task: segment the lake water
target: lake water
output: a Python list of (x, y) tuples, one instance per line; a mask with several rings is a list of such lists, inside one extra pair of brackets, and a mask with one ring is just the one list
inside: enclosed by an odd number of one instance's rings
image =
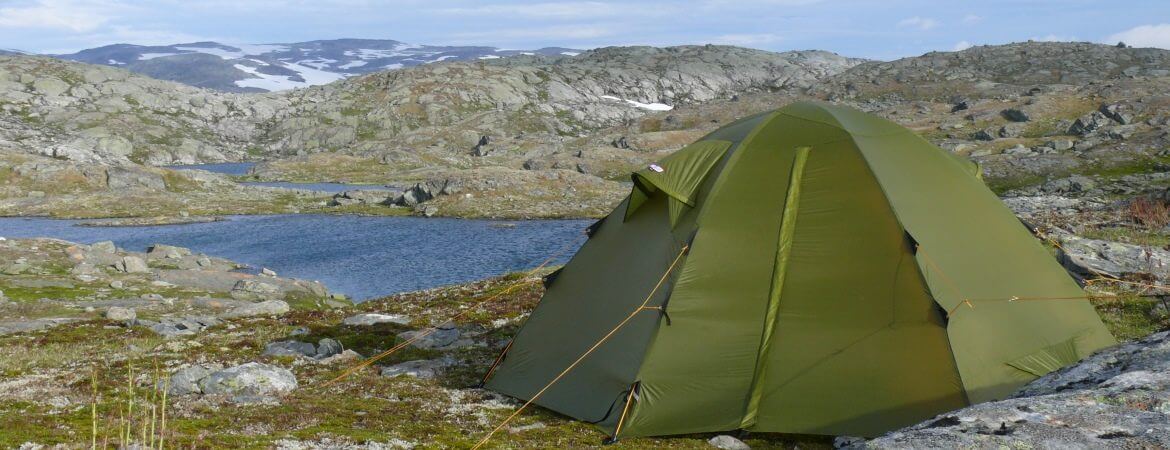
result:
[(584, 240), (582, 231), (592, 222), (585, 220), (501, 221), (403, 217), (375, 217), (320, 215), (271, 215), (267, 216), (231, 216), (228, 221), (196, 224), (137, 227), (88, 227), (74, 226), (80, 221), (32, 218), (0, 218), (0, 237), (52, 237), (86, 244), (109, 239), (126, 250), (143, 251), (154, 243), (174, 245), (260, 267), (270, 268), (282, 276), (321, 281), (333, 292), (343, 293), (357, 300), (365, 300), (390, 294), (470, 281), (534, 267), (559, 250), (572, 246), (554, 264), (564, 263)]
[(202, 170), (230, 175), (238, 176), (247, 175), (249, 172), (257, 163), (253, 162), (237, 162), (233, 163), (214, 163), (206, 164), (178, 165), (164, 166), (168, 168), (178, 170)]
[[(303, 183), (281, 182), (242, 182), (241, 184), (248, 185), (295, 189), (332, 193), (336, 193), (353, 190), (377, 190), (394, 191), (401, 190), (401, 187), (376, 185), (333, 183)], [(165, 166), (168, 168), (178, 170), (201, 170), (235, 176), (241, 176), (248, 175), (250, 171), (257, 163), (253, 162), (238, 162), (234, 163), (220, 163)]]

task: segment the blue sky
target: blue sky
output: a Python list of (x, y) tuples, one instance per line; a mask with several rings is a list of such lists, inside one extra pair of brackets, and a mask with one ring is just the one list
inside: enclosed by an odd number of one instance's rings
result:
[(824, 49), (850, 56), (891, 59), (937, 50), (950, 51), (968, 46), (1027, 40), (1071, 40), (1113, 43), (1120, 39), (1132, 45), (1170, 48), (1170, 0), (1097, 1), (1093, 0), (938, 0), (870, 1), (848, 0), (626, 0), (564, 1), (376, 0), (316, 0), (294, 1), (256, 0), (0, 0), (0, 47), (45, 53), (66, 52), (113, 43), (164, 44), (209, 40), (230, 43), (277, 43), (346, 37), (391, 39), (424, 44), (486, 45), (509, 48), (556, 46), (587, 48), (610, 45), (665, 45), (721, 43), (773, 50)]

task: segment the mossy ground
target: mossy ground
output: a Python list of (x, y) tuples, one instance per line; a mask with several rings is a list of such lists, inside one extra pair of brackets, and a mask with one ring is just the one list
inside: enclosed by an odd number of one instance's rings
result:
[[(186, 363), (211, 362), (231, 365), (258, 360), (288, 367), (295, 372), (301, 387), (274, 404), (240, 406), (202, 397), (170, 397), (165, 437), (170, 446), (202, 448), (268, 448), (283, 440), (323, 441), (356, 443), (398, 440), (416, 443), (422, 448), (468, 448), (519, 405), (490, 392), (473, 388), (504, 342), (512, 335), (543, 292), (538, 279), (514, 275), (476, 283), (394, 296), (339, 310), (300, 310), (275, 318), (251, 319), (214, 327), (187, 341), (167, 341), (142, 328), (112, 327), (97, 319), (44, 331), (0, 337), (0, 383), (15, 387), (0, 398), (0, 446), (9, 448), (28, 442), (81, 446), (91, 439), (92, 374), (97, 371), (99, 442), (116, 433), (119, 410), (125, 402), (127, 371), (132, 364), (139, 373), (134, 394), (142, 398), (150, 395), (155, 364), (165, 374)], [(471, 347), (447, 353), (463, 362), (435, 380), (381, 377), (374, 366), (333, 384), (326, 383), (357, 361), (331, 365), (260, 356), (268, 342), (291, 338), (309, 342), (328, 337), (364, 355), (376, 354), (398, 343), (397, 333), (440, 322), (475, 305), (480, 305), (460, 323), (483, 325), (486, 347)], [(489, 448), (598, 448), (605, 435), (588, 425), (534, 406), (492, 439)], [(1155, 299), (1124, 295), (1094, 302), (1110, 330), (1120, 339), (1128, 340), (1170, 327), (1170, 320)], [(774, 434), (751, 434), (745, 441), (754, 448), (829, 448), (828, 438)], [(709, 448), (704, 435), (625, 439), (612, 448)], [(403, 314), (413, 319), (411, 325), (384, 324), (372, 327), (341, 326), (341, 318), (360, 312)], [(440, 356), (440, 351), (411, 348), (377, 363), (382, 365)], [(70, 406), (60, 407), (45, 403), (45, 397), (60, 396), (70, 399)], [(291, 337), (295, 329), (308, 334)]]
[[(86, 447), (92, 434), (93, 376), (97, 372), (98, 442), (117, 442), (118, 418), (127, 401), (127, 372), (132, 364), (137, 373), (134, 393), (140, 400), (151, 395), (156, 364), (160, 373), (169, 373), (184, 363), (213, 362), (231, 365), (257, 360), (292, 368), (301, 386), (276, 404), (238, 405), (191, 396), (168, 399), (167, 446), (187, 448), (269, 448), (282, 439), (358, 443), (397, 440), (416, 443), (421, 448), (469, 448), (520, 404), (487, 391), (468, 388), (477, 383), (503, 342), (516, 331), (525, 313), (534, 306), (542, 292), (538, 279), (512, 276), (472, 284), (399, 295), (341, 310), (302, 310), (276, 318), (253, 319), (214, 327), (187, 341), (167, 341), (142, 328), (113, 327), (96, 319), (39, 332), (0, 337), (0, 384), (15, 387), (0, 395), (0, 399), (0, 447), (7, 448), (30, 442)], [(286, 357), (274, 358), (260, 356), (268, 342), (289, 338), (294, 329), (309, 332), (294, 338), (312, 342), (327, 337), (339, 340), (345, 347), (369, 356), (398, 343), (397, 333), (440, 321), (475, 304), (493, 297), (497, 298), (463, 322), (484, 325), (487, 347), (476, 346), (447, 353), (463, 363), (432, 380), (381, 377), (375, 368), (361, 370), (338, 383), (326, 384), (356, 360), (336, 365), (314, 364)], [(491, 440), (488, 448), (598, 448), (605, 435), (588, 425), (540, 408), (530, 408)], [(708, 448), (709, 434), (677, 437), (625, 439), (612, 448)], [(827, 438), (753, 433), (746, 441), (755, 448), (830, 447)], [(341, 319), (357, 312), (398, 313), (414, 318), (410, 326), (387, 324), (371, 327), (340, 326)], [(380, 361), (379, 365), (440, 356), (439, 351), (412, 348)], [(62, 408), (45, 402), (49, 397), (68, 397), (70, 404)], [(134, 428), (150, 421), (140, 416)], [(492, 321), (507, 323), (501, 327), (489, 327)]]

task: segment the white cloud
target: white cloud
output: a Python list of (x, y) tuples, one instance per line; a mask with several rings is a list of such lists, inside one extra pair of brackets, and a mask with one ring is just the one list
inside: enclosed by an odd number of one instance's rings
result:
[(770, 33), (760, 33), (758, 34), (728, 34), (715, 37), (712, 42), (720, 44), (743, 46), (759, 45), (773, 43), (782, 40), (780, 36)]
[(1115, 44), (1118, 42), (1124, 42), (1128, 45), (1136, 47), (1152, 47), (1170, 49), (1170, 24), (1165, 24), (1143, 25), (1118, 33), (1112, 35), (1105, 39), (1105, 43), (1110, 44)]
[(962, 40), (955, 44), (953, 48), (953, 51), (961, 51), (972, 47), (973, 45), (969, 42), (965, 40)]
[(897, 25), (900, 28), (915, 28), (921, 30), (931, 30), (939, 25), (938, 21), (934, 19), (915, 16), (899, 21)]
[(117, 6), (100, 1), (52, 0), (39, 0), (31, 3), (26, 3), (22, 6), (9, 6), (0, 8), (0, 29), (7, 28), (31, 28), (50, 29), (77, 32), (86, 32), (95, 30), (112, 18), (105, 13), (111, 7)]
[(973, 24), (981, 22), (983, 19), (983, 17), (978, 15), (972, 14), (968, 14), (961, 19), (962, 23), (967, 24)]
[(612, 3), (592, 1), (584, 2), (567, 2), (524, 4), (510, 4), (482, 5), (471, 7), (442, 8), (435, 11), (441, 14), (481, 16), (489, 15), (500, 16), (516, 16), (547, 19), (575, 19), (618, 16), (637, 13), (641, 15), (652, 12), (654, 10), (617, 3)]

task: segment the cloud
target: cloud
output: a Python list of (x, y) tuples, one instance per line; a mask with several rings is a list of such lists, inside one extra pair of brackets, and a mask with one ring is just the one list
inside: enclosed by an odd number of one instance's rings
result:
[(1110, 44), (1114, 44), (1118, 42), (1124, 42), (1128, 45), (1136, 47), (1153, 47), (1166, 49), (1170, 49), (1170, 24), (1156, 24), (1152, 25), (1143, 25), (1118, 33), (1112, 35), (1105, 39), (1105, 43)]
[(1077, 36), (1068, 36), (1052, 34), (1050, 34), (1040, 37), (1032, 37), (1028, 39), (1032, 41), (1043, 42), (1070, 42), (1077, 41)]
[(983, 17), (978, 15), (972, 14), (968, 14), (961, 19), (962, 23), (967, 24), (973, 24), (981, 22), (983, 19)]
[(776, 42), (782, 40), (780, 36), (770, 33), (761, 33), (757, 34), (727, 34), (715, 37), (711, 43), (742, 46), (747, 46), (767, 44)]
[(914, 28), (925, 31), (937, 27), (939, 24), (937, 20), (931, 18), (927, 18), (916, 16), (899, 21), (897, 25), (900, 28)]
[(972, 47), (973, 45), (969, 42), (965, 40), (962, 40), (957, 43), (952, 47), (953, 51), (961, 51)]
[(544, 19), (579, 19), (628, 15), (634, 14), (641, 15), (652, 13), (661, 9), (638, 7), (626, 4), (591, 1), (584, 2), (567, 2), (524, 4), (490, 4), (471, 7), (459, 7), (438, 9), (433, 12), (450, 15), (522, 17)]
[(39, 0), (22, 6), (11, 6), (0, 8), (0, 29), (7, 28), (32, 28), (49, 29), (76, 32), (89, 32), (97, 29), (112, 18), (104, 12), (116, 5), (98, 1), (52, 0)]

